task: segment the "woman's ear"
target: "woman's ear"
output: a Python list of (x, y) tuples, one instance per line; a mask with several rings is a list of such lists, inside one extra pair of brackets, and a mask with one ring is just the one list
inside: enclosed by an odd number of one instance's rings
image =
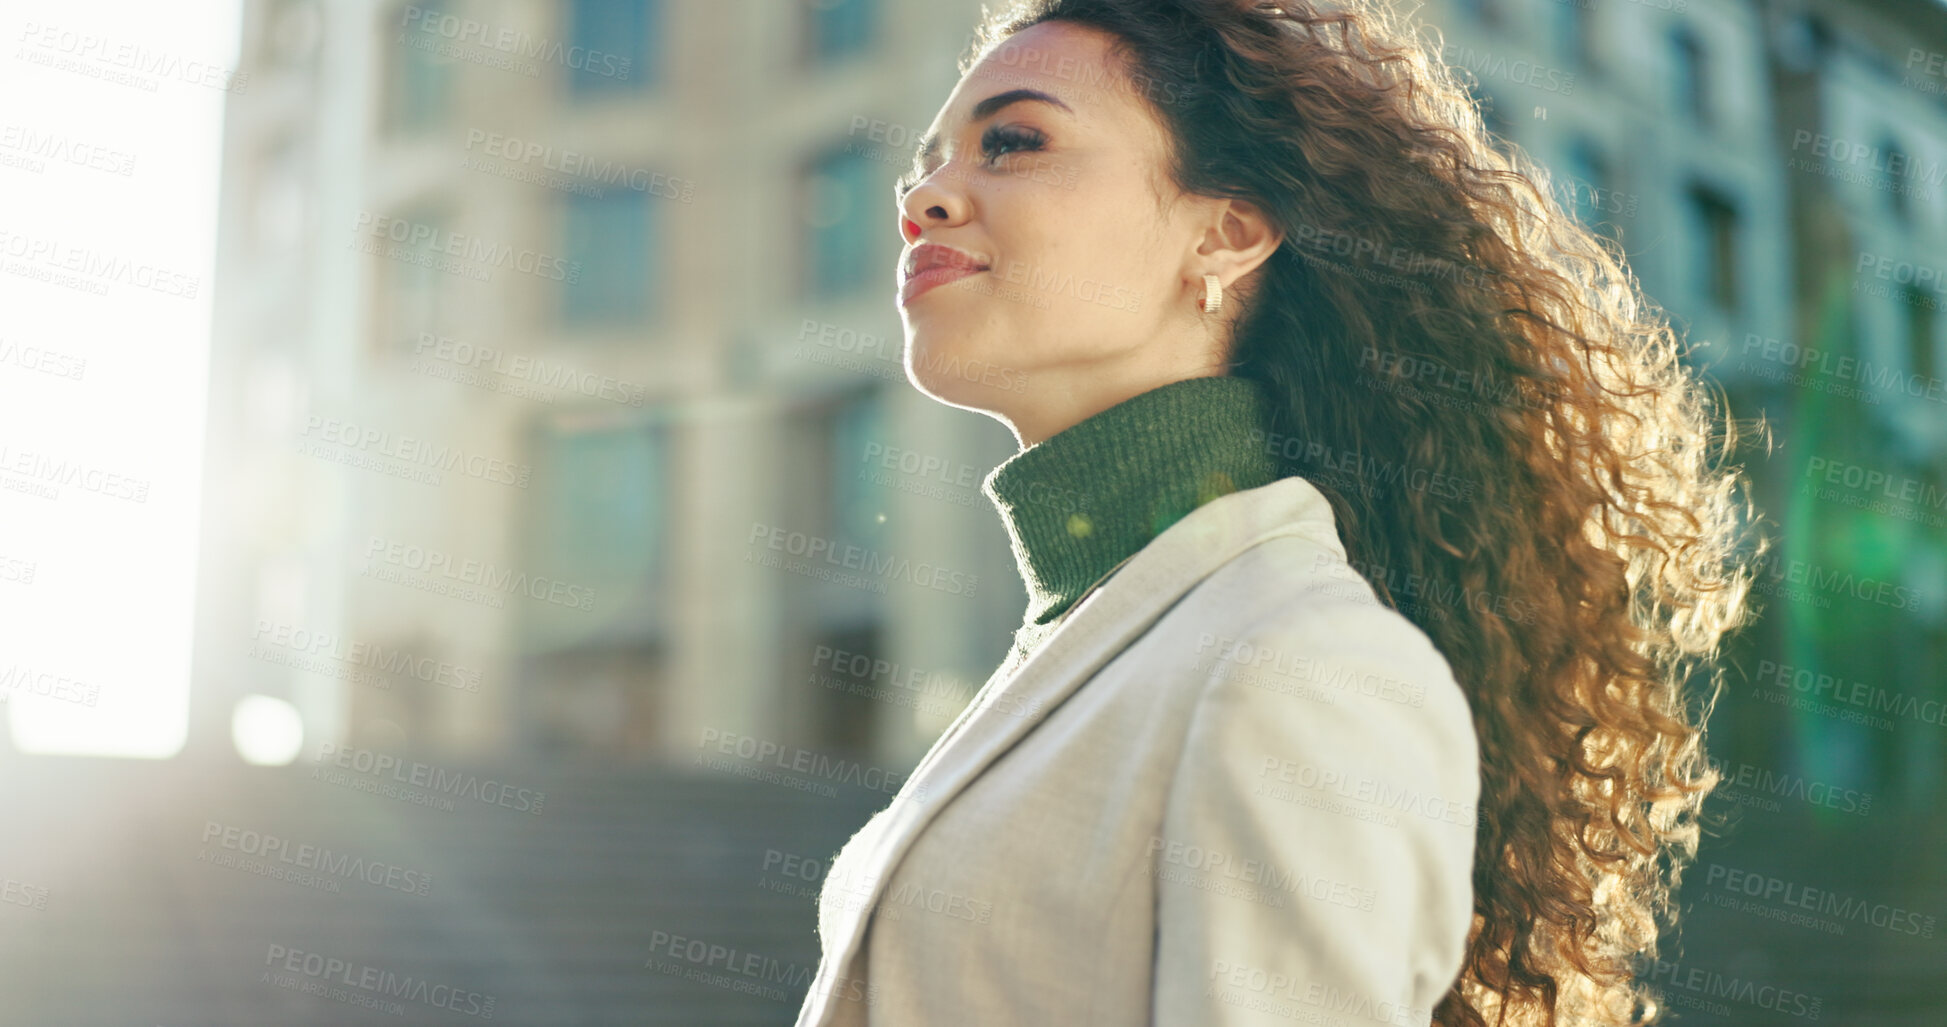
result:
[(1225, 283), (1231, 283), (1251, 273), (1274, 253), (1282, 242), (1283, 233), (1255, 204), (1243, 199), (1225, 199), (1216, 207), (1214, 221), (1198, 251), (1208, 271), (1217, 273)]

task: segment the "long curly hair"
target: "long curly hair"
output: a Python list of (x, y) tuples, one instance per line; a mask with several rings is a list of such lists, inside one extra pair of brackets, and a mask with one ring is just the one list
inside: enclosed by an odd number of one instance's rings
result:
[(1719, 641), (1756, 615), (1747, 602), (1756, 567), (1774, 540), (1762, 534), (1735, 455), (1740, 423), (1724, 415), (1725, 398), (1680, 359), (1682, 346), (1665, 313), (1645, 297), (1617, 247), (1567, 214), (1547, 170), (1487, 130), (1461, 72), (1443, 62), (1441, 38), (1377, 0), (1021, 0), (984, 15), (961, 71), (1016, 32), (1050, 19), (1092, 27), (1109, 35), (1118, 78), (1157, 115), (1170, 136), (1169, 178), (1186, 193), (1251, 201), (1285, 232), (1279, 249), (1232, 292), (1230, 373), (1262, 382), (1276, 399), (1272, 442), (1287, 472), (1308, 478), (1330, 499), (1352, 565), (1438, 645), (1468, 697), (1483, 759), (1473, 885), (1475, 914), (1461, 974), (1433, 1012), (1438, 1025), (1645, 1024), (1661, 1019), (1662, 1002), (1641, 975), (1677, 914), (1672, 897), (1696, 853), (1704, 799), (1719, 780), (1705, 753), (1703, 726), (1722, 689)]

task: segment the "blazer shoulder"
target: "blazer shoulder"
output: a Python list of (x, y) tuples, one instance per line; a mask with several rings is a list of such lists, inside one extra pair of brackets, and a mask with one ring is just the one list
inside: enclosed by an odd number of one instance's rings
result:
[(1398, 726), (1439, 736), (1455, 759), (1476, 757), (1477, 745), (1470, 705), (1449, 662), (1425, 630), (1401, 612), (1381, 602), (1369, 581), (1351, 566), (1338, 539), (1302, 531), (1272, 539), (1240, 554), (1226, 567), (1208, 609), (1221, 626), (1201, 633), (1198, 643), (1205, 692), (1254, 684), (1320, 698), (1339, 697), (1416, 724)]
[(1158, 1023), (1231, 1023), (1255, 973), (1304, 983), (1304, 993), (1339, 996), (1368, 1016), (1344, 1020), (1365, 1024), (1424, 1022), (1462, 968), (1474, 908), (1472, 884), (1480, 792), (1479, 748), (1468, 701), (1432, 639), (1406, 616), (1376, 601), (1369, 585), (1346, 569), (1342, 550), (1299, 532), (1256, 546), (1215, 577), (1197, 612), (1204, 636), (1180, 641), (1198, 646), (1197, 689), (1165, 807), (1160, 849), (1262, 869), (1256, 880), (1297, 883), (1295, 902), (1276, 907), (1199, 887), (1159, 888)]

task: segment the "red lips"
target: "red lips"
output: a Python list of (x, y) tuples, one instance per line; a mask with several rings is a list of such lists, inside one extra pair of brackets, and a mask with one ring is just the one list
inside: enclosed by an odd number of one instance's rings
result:
[(939, 244), (928, 243), (916, 247), (907, 254), (903, 263), (904, 277), (898, 301), (903, 306), (933, 287), (963, 277), (988, 270), (988, 264), (973, 255)]
[(927, 243), (914, 248), (904, 260), (905, 277), (908, 281), (922, 272), (937, 268), (958, 268), (970, 271), (986, 270), (988, 265), (974, 256), (941, 244)]

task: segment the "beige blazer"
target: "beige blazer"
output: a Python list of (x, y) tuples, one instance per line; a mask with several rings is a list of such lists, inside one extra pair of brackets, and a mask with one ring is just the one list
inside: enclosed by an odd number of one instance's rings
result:
[(1210, 500), (1152, 540), (1098, 589), (1069, 610), (1058, 628), (1012, 673), (991, 678), (916, 767), (899, 793), (843, 846), (823, 881), (817, 923), (823, 954), (797, 1025), (1131, 1025), (1358, 1024), (1423, 1025), (1458, 975), (1471, 922), (1478, 746), (1467, 703), (1443, 657), (1413, 622), (1378, 603), (1370, 585), (1349, 566), (1327, 501), (1306, 479), (1293, 477)]

